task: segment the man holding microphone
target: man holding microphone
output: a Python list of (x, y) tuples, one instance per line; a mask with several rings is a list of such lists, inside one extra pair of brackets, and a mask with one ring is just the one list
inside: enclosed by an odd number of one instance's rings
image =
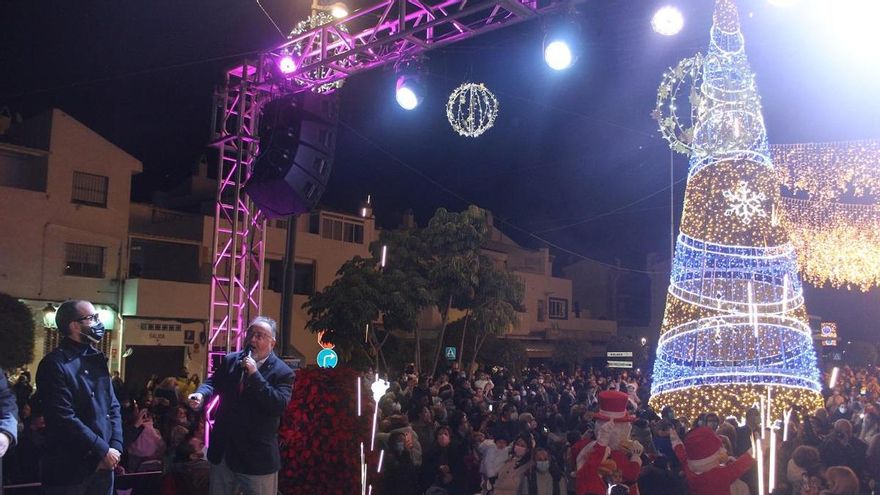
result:
[(277, 436), (280, 420), (292, 395), (293, 371), (273, 353), (277, 329), (275, 321), (259, 315), (249, 325), (243, 351), (227, 354), (213, 374), (189, 398), (189, 404), (196, 411), (216, 395), (219, 399), (214, 425), (209, 438), (208, 459), (211, 463), (210, 482), (210, 495), (235, 495), (240, 491), (246, 495), (276, 495), (278, 482), (277, 475), (281, 465)]

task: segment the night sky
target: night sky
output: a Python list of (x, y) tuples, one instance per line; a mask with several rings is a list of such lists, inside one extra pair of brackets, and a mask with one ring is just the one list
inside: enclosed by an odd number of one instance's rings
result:
[[(650, 18), (659, 2), (644, 0), (592, 0), (580, 5), (585, 50), (573, 69), (556, 74), (541, 61), (542, 21), (531, 21), (428, 53), (427, 98), (417, 110), (407, 113), (394, 103), (394, 73), (389, 67), (351, 78), (341, 91), (341, 121), (334, 172), (323, 202), (330, 207), (352, 211), (371, 193), (381, 225), (395, 228), (404, 209), (412, 208), (423, 224), (438, 206), (459, 210), (471, 202), (492, 210), (502, 230), (531, 248), (550, 243), (560, 265), (585, 257), (644, 271), (647, 253), (669, 254), (670, 202), (678, 225), (687, 166), (686, 157), (674, 156), (674, 196), (670, 198), (670, 153), (649, 116), (663, 69), (706, 48), (712, 1), (676, 0), (686, 17), (685, 30), (670, 39), (651, 32)], [(0, 23), (5, 40), (0, 46), (0, 103), (27, 117), (56, 105), (145, 163), (144, 173), (134, 179), (135, 200), (148, 201), (152, 192), (170, 187), (191, 173), (209, 138), (212, 94), (225, 70), (247, 55), (273, 46), (282, 39), (253, 0), (187, 0), (51, 2), (1, 0)], [(761, 91), (769, 137), (776, 143), (880, 138), (880, 63), (843, 43), (808, 14), (809, 0), (799, 7), (778, 9), (761, 0), (739, 1), (747, 49)], [(444, 106), (451, 90), (465, 81), (484, 82), (500, 99), (500, 115), (494, 128), (478, 139), (457, 137), (446, 122)], [(877, 339), (878, 294), (813, 289), (806, 292), (809, 312), (839, 321), (844, 337)], [(285, 31), (306, 14), (308, 0), (264, 0), (262, 5)]]

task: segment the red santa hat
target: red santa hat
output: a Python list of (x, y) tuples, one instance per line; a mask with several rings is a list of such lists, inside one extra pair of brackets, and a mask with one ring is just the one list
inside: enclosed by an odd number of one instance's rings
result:
[(713, 430), (707, 427), (699, 427), (689, 432), (683, 441), (688, 460), (688, 465), (692, 471), (699, 472), (704, 472), (709, 470), (718, 465), (719, 461), (718, 455), (722, 447), (721, 439), (717, 436)]
[(599, 408), (599, 412), (593, 417), (596, 421), (633, 422), (636, 418), (628, 413), (626, 409), (629, 397), (627, 393), (611, 390), (603, 391), (598, 394)]

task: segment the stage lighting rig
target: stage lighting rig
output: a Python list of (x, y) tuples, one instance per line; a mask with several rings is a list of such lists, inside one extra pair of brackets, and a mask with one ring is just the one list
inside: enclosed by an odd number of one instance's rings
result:
[(322, 11), (330, 13), (335, 19), (341, 19), (346, 18), (349, 14), (349, 10), (346, 4), (340, 1), (324, 0), (313, 0), (311, 6), (312, 12)]
[(425, 88), (422, 76), (424, 69), (420, 59), (408, 59), (395, 64), (395, 70), (396, 74), (395, 97), (398, 104), (405, 110), (413, 110), (424, 100)]
[(684, 17), (680, 10), (676, 7), (667, 5), (657, 10), (652, 18), (651, 23), (653, 30), (659, 34), (666, 36), (674, 36), (680, 32), (684, 25)]
[(575, 12), (570, 12), (549, 25), (546, 29), (543, 45), (543, 54), (545, 63), (553, 70), (559, 71), (568, 69), (575, 63), (582, 49), (582, 30), (580, 24), (575, 17)]

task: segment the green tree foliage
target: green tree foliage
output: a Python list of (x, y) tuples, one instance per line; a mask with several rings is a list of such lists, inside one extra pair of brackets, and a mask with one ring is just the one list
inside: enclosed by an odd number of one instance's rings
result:
[[(490, 336), (499, 336), (509, 329), (517, 326), (519, 319), (518, 312), (525, 311), (522, 300), (524, 296), (524, 284), (516, 275), (495, 265), (492, 260), (484, 256), (481, 262), (479, 274), (472, 304), (471, 314), (473, 334), (473, 347), (469, 369), (472, 369), (476, 358)], [(465, 340), (467, 327), (463, 331), (462, 344)]]
[(471, 205), (467, 210), (459, 213), (449, 212), (443, 208), (438, 209), (422, 233), (427, 252), (425, 260), (428, 264), (428, 278), (433, 295), (434, 303), (441, 317), (441, 324), (435, 348), (431, 374), (435, 374), (439, 363), (445, 331), (449, 321), (449, 314), (452, 308), (465, 309), (471, 304), (479, 279), (481, 248), (488, 235), (489, 227), (486, 211)]
[(323, 290), (313, 294), (303, 306), (311, 317), (306, 328), (316, 333), (321, 331), (332, 332), (330, 337), (342, 356), (346, 358), (350, 357), (354, 347), (363, 342), (364, 330), (367, 324), (377, 321), (380, 313), (380, 274), (377, 270), (375, 258), (364, 259), (358, 256), (347, 262), (338, 270), (336, 280)]
[[(413, 360), (418, 372), (426, 368), (422, 356), (433, 357), (430, 370), (436, 374), (452, 308), (466, 311), (458, 343), (449, 344), (465, 348), (464, 337), (473, 335), (472, 360), (490, 335), (498, 335), (518, 322), (517, 311), (522, 311), (523, 284), (518, 278), (495, 264), (480, 252), (489, 230), (486, 212), (476, 207), (471, 207), (458, 214), (439, 209), (424, 229), (404, 229), (382, 232), (379, 240), (370, 245), (371, 259), (356, 258), (348, 262), (338, 271), (336, 280), (328, 287), (312, 296), (304, 305), (310, 317), (307, 327), (314, 332), (325, 330), (332, 331), (332, 339), (343, 353), (364, 345), (365, 325), (380, 322), (381, 331), (370, 331), (370, 346), (375, 354), (376, 366), (387, 365), (383, 349), (394, 331), (414, 335)], [(421, 311), (436, 306), (441, 318), (441, 325), (431, 353), (422, 352), (423, 340), (419, 320)], [(386, 253), (386, 265), (380, 268), (383, 246)], [(392, 347), (409, 350), (410, 346), (400, 346), (395, 343)]]
[(17, 299), (4, 293), (0, 293), (0, 321), (4, 322), (0, 326), (0, 368), (7, 369), (18, 368), (33, 361), (34, 333), (35, 328), (32, 314), (26, 305)]

